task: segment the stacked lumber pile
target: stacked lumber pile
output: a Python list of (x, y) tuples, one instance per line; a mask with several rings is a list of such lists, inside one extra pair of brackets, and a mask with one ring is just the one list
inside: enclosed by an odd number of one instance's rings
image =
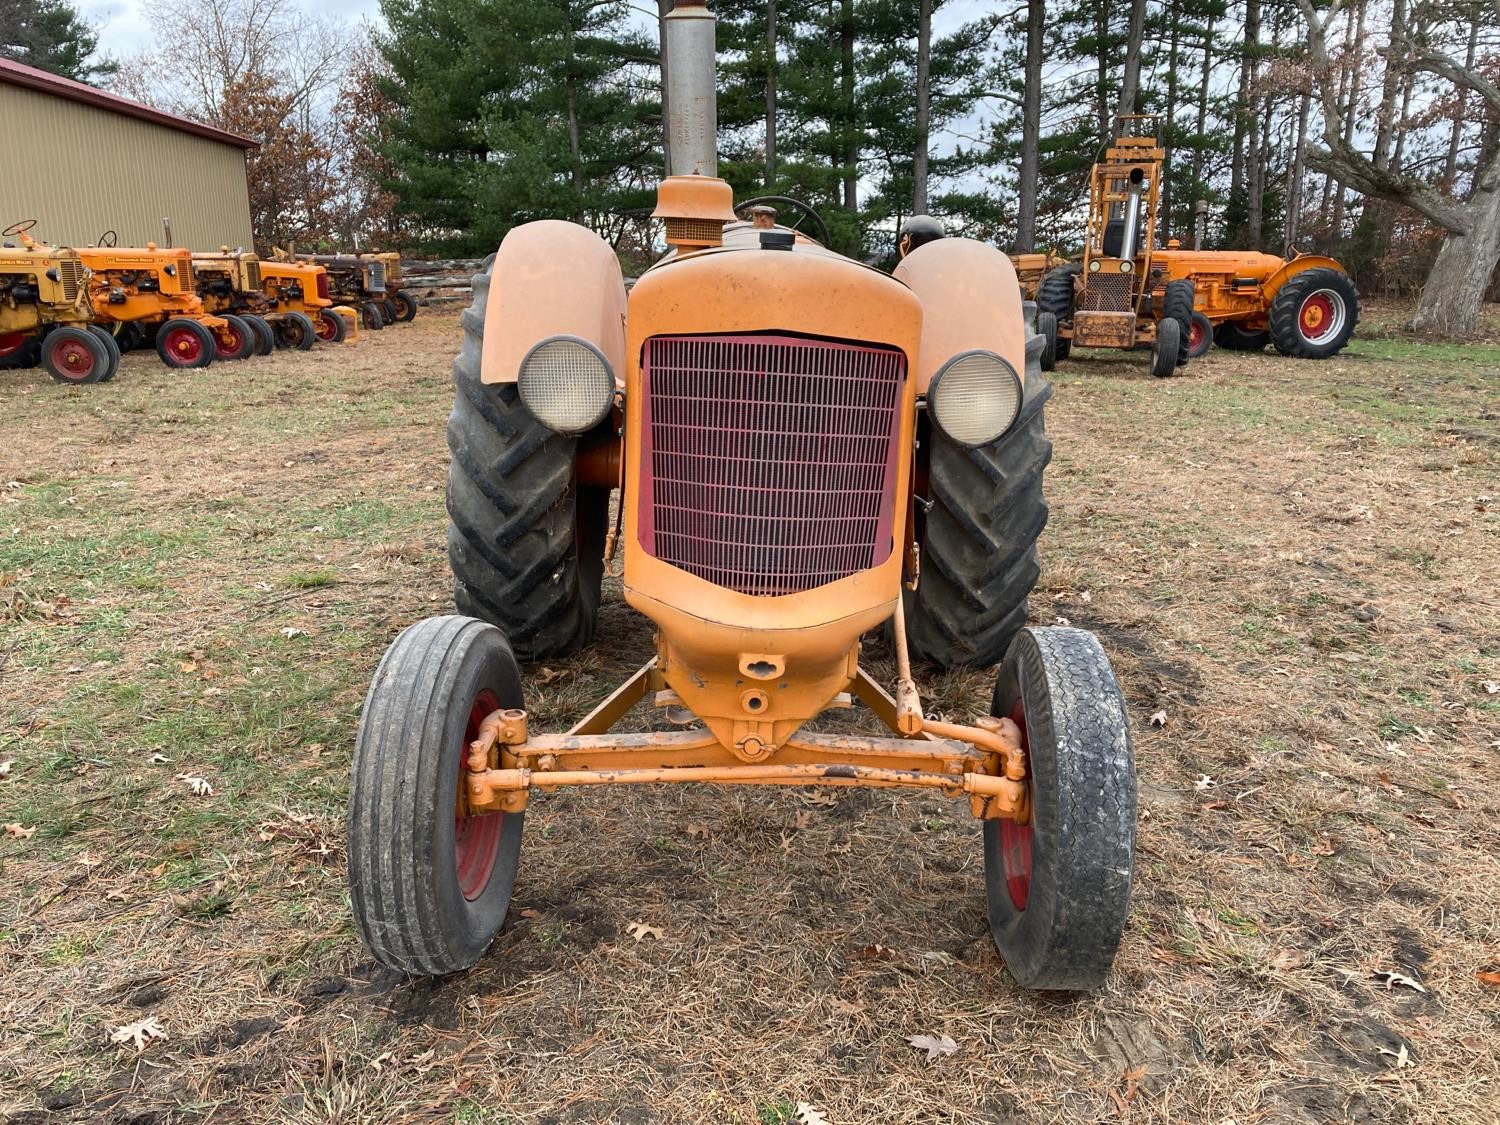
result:
[(439, 308), (467, 305), (471, 299), (472, 276), (480, 270), (482, 259), (474, 259), (402, 260), (402, 289), (416, 297), (421, 304)]

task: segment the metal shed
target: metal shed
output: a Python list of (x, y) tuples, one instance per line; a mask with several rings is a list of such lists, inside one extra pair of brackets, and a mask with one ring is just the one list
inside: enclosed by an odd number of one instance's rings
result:
[(253, 245), (245, 152), (256, 147), (253, 141), (200, 122), (178, 117), (90, 86), (0, 58), (0, 227), (30, 217), (38, 220), (35, 236), (58, 245), (93, 245), (105, 230), (116, 230), (120, 246), (164, 242), (163, 219), (171, 220), (173, 244), (199, 250)]

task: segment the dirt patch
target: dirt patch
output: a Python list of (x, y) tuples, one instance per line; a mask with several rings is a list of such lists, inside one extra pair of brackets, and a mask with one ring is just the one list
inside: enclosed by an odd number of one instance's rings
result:
[[(1500, 454), (1485, 435), (1500, 350), (1416, 343), (1379, 307), (1368, 334), (1328, 364), (1214, 352), (1173, 380), (1153, 381), (1137, 358), (1083, 352), (1060, 368), (1048, 425), (1057, 447), (1035, 621), (1092, 628), (1108, 648), (1130, 703), (1143, 795), (1134, 907), (1116, 970), (1100, 993), (1081, 999), (1019, 992), (986, 934), (978, 831), (958, 802), (870, 791), (681, 790), (562, 793), (532, 802), (511, 924), (475, 969), (442, 981), (407, 981), (372, 964), (352, 931), (343, 884), (342, 818), (354, 725), (373, 664), (397, 629), (448, 606), (442, 489), (455, 317), (424, 317), (342, 349), (283, 354), (183, 375), (134, 355), (111, 385), (67, 390), (24, 372), (0, 376), (9, 414), (0, 498), (0, 820), (37, 831), (1, 839), (0, 1118), (14, 1121), (347, 1120), (788, 1123), (804, 1101), (838, 1122), (1494, 1120), (1500, 994), (1476, 980), (1500, 949), (1500, 823), (1494, 791), (1500, 640), (1495, 571)], [(538, 730), (574, 720), (651, 654), (650, 633), (609, 584), (595, 648), (529, 676)], [(957, 718), (985, 709), (991, 675), (928, 676), (928, 707)], [(960, 1051), (930, 1064), (905, 1039), (947, 1033)], [(161, 1027), (140, 1054), (110, 1034), (149, 1017)], [(889, 651), (872, 637), (870, 666), (888, 679)], [(830, 730), (869, 724), (859, 710), (830, 717)], [(664, 935), (636, 941), (635, 921)]]

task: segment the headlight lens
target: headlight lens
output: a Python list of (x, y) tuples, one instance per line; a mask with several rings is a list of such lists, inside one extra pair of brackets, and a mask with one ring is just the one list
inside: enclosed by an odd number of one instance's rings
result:
[(581, 434), (601, 422), (611, 408), (615, 387), (613, 373), (601, 352), (587, 341), (574, 337), (552, 337), (534, 346), (521, 363), (518, 380), (520, 398), (536, 418), (551, 429), (564, 434)]
[(999, 437), (1008, 430), (1018, 415), (1022, 397), (1021, 379), (1005, 359), (989, 351), (972, 351), (955, 356), (936, 375), (927, 392), (928, 407), (936, 424), (952, 439), (966, 446), (983, 445)]

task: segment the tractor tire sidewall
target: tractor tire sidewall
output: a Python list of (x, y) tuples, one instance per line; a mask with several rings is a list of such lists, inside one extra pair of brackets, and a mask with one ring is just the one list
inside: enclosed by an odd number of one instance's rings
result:
[(1176, 318), (1164, 317), (1157, 323), (1157, 336), (1151, 352), (1151, 374), (1159, 379), (1169, 377), (1176, 373), (1182, 345), (1180, 325)]
[[(55, 382), (76, 386), (102, 382), (109, 362), (109, 354), (105, 346), (92, 331), (69, 326), (56, 328), (47, 333), (41, 344), (40, 363)], [(91, 361), (90, 371), (82, 377), (73, 377), (54, 363), (57, 348), (70, 342), (88, 351)]]
[(322, 309), (317, 313), (320, 322), (331, 326), (329, 335), (326, 339), (321, 334), (318, 338), (321, 342), (336, 344), (344, 342), (347, 335), (347, 327), (342, 317), (330, 309)]
[(1081, 272), (1081, 264), (1069, 263), (1047, 272), (1039, 283), (1036, 300), (1039, 312), (1051, 312), (1060, 326), (1071, 325), (1076, 300), (1074, 280)]
[(397, 308), (395, 302), (392, 298), (388, 297), (379, 303), (381, 308), (385, 316), (387, 324), (392, 324), (396, 323), (398, 319)]
[[(1325, 267), (1307, 270), (1292, 277), (1282, 286), (1273, 300), (1269, 311), (1270, 341), (1279, 353), (1288, 357), (1308, 359), (1322, 359), (1332, 357), (1343, 349), (1354, 332), (1360, 313), (1358, 293), (1351, 278), (1340, 271)], [(1301, 326), (1302, 307), (1308, 297), (1319, 290), (1328, 290), (1338, 295), (1344, 306), (1344, 322), (1338, 331), (1325, 338), (1313, 340), (1304, 336)]]
[(1054, 370), (1057, 360), (1058, 324), (1055, 314), (1039, 310), (1036, 319), (1036, 331), (1044, 337), (1045, 343), (1039, 360), (1040, 368), (1044, 373)]
[(524, 407), (515, 384), (483, 384), (480, 369), (490, 276), (481, 273), (474, 278), (472, 304), (462, 313), (463, 345), (453, 364), (455, 398), (447, 429), (451, 459), (446, 498), (450, 519), (448, 540), (455, 604), (460, 612), (500, 626), (523, 663), (577, 651), (592, 640), (597, 620), (603, 573), (603, 549), (609, 526), (610, 489), (580, 487), (576, 481), (575, 459), (579, 439), (549, 430)]
[(240, 345), (238, 351), (231, 353), (227, 352), (217, 358), (228, 360), (243, 360), (254, 354), (258, 346), (258, 337), (254, 330), (243, 317), (232, 314), (221, 314), (226, 321), (232, 328), (240, 340)]
[(259, 315), (248, 315), (243, 318), (251, 328), (256, 340), (256, 345), (252, 353), (259, 356), (264, 356), (272, 354), (276, 348), (276, 334), (271, 324)]
[(1092, 634), (1072, 628), (1027, 628), (1016, 636), (1000, 670), (990, 713), (1007, 717), (1017, 701), (1024, 701), (1033, 833), (1029, 895), (1024, 909), (1016, 908), (1006, 883), (998, 821), (984, 821), (983, 830), (988, 913), (992, 934), (1012, 976), (1025, 988), (1090, 989), (1101, 984), (1114, 959), (1129, 912), (1136, 828), (1136, 780), (1125, 702), (1106, 655)]
[(122, 353), (117, 341), (112, 334), (99, 325), (90, 325), (88, 330), (99, 338), (104, 346), (108, 357), (105, 373), (100, 377), (99, 382), (107, 382), (113, 379), (118, 372)]
[(1182, 367), (1190, 360), (1188, 345), (1196, 297), (1194, 283), (1189, 280), (1175, 280), (1167, 283), (1162, 300), (1162, 317), (1176, 320), (1179, 325), (1179, 343), (1177, 364)]
[[(212, 332), (200, 322), (183, 318), (171, 318), (162, 324), (156, 334), (156, 350), (163, 363), (168, 367), (181, 370), (202, 368), (211, 365), (216, 353), (217, 343)], [(179, 331), (188, 331), (198, 339), (200, 346), (198, 356), (186, 362), (168, 351), (166, 344), (168, 336)]]
[(411, 322), (417, 313), (417, 302), (403, 290), (396, 290), (390, 298), (395, 308), (397, 319), (403, 322)]
[(478, 961), (503, 925), (513, 891), (525, 814), (505, 814), (489, 881), (474, 900), (465, 899), (455, 865), (454, 805), (463, 765), (466, 730), (472, 703), (488, 690), (502, 707), (524, 707), (518, 666), (503, 635), (490, 624), (450, 615), (421, 621), (402, 632), (382, 659), (369, 690), (357, 734), (348, 826), (349, 878), (357, 927), (366, 945), (381, 963), (402, 971), (434, 975), (458, 971)]
[(315, 327), (309, 317), (300, 312), (288, 312), (281, 322), (288, 346), (299, 351), (309, 351), (318, 341)]
[[(1189, 340), (1188, 353), (1191, 358), (1199, 358), (1212, 349), (1214, 342), (1214, 326), (1207, 316), (1200, 312), (1194, 312), (1187, 339)], [(1193, 329), (1197, 329), (1200, 339), (1196, 345), (1191, 343)]]
[(920, 573), (916, 590), (904, 596), (908, 641), (912, 656), (938, 668), (987, 667), (998, 662), (1027, 618), (1029, 596), (1040, 574), (1037, 543), (1049, 517), (1042, 482), (1053, 449), (1045, 428), (1045, 406), (1053, 387), (1029, 358), (1022, 409), (1012, 429), (996, 441), (973, 449), (957, 444), (931, 425), (922, 441), (928, 457), (928, 505), (918, 516)]
[(384, 313), (378, 303), (371, 301), (366, 301), (360, 305), (365, 327), (371, 330), (379, 330), (385, 327)]

